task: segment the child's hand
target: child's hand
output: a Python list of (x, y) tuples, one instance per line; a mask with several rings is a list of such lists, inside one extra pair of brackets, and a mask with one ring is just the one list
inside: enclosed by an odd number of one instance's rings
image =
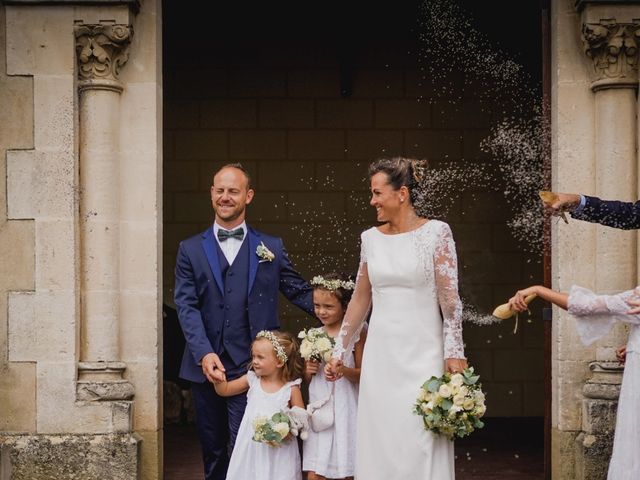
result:
[(626, 345), (623, 345), (616, 350), (616, 357), (619, 362), (623, 364), (625, 363), (626, 359)]
[(326, 364), (324, 370), (325, 378), (329, 381), (335, 381), (342, 377), (342, 372), (341, 374), (343, 362), (336, 358), (332, 358), (329, 363)]
[(305, 374), (311, 376), (312, 376), (318, 373), (319, 369), (319, 362), (318, 362), (314, 360), (306, 360), (305, 363)]

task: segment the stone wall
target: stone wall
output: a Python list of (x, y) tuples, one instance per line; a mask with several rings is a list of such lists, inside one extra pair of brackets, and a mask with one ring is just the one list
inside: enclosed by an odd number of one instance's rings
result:
[[(223, 163), (240, 161), (250, 169), (257, 194), (247, 213), (250, 222), (257, 228), (283, 237), (296, 267), (307, 277), (335, 269), (356, 271), (360, 232), (375, 223), (365, 179), (367, 165), (376, 156), (398, 154), (429, 158), (433, 165), (464, 161), (489, 161), (478, 145), (502, 114), (467, 89), (461, 103), (451, 102), (461, 91), (433, 95), (431, 78), (424, 81), (418, 66), (419, 46), (408, 35), (372, 35), (354, 24), (355, 35), (336, 46), (335, 37), (342, 38), (334, 23), (316, 30), (312, 19), (303, 29), (294, 19), (280, 19), (281, 11), (242, 16), (236, 11), (201, 10), (201, 20), (183, 16), (189, 9), (171, 9), (171, 13), (165, 17), (164, 204), (164, 302), (172, 304), (175, 256), (179, 241), (206, 228), (213, 218), (209, 196), (212, 172)], [(505, 226), (511, 212), (500, 192), (476, 190), (458, 194), (446, 220), (452, 227), (460, 258), (460, 274), (465, 294), (485, 313), (506, 300), (518, 287), (541, 282), (542, 268), (540, 258), (526, 254)], [(482, 375), (490, 399), (488, 416), (541, 416), (543, 412), (543, 330), (539, 310), (535, 310), (532, 323), (521, 322), (517, 335), (512, 334), (513, 324), (488, 327), (465, 326), (468, 356)], [(352, 95), (341, 98), (341, 57), (349, 51), (353, 65)], [(282, 302), (282, 313), (286, 327), (297, 330), (311, 321)], [(392, 11), (383, 31), (401, 32)], [(462, 77), (441, 78), (443, 85), (463, 85)], [(264, 15), (258, 26), (250, 20)], [(204, 63), (200, 52), (208, 52)]]
[[(160, 336), (160, 209), (161, 76), (159, 2), (147, 2), (136, 17), (126, 4), (108, 7), (46, 5), (39, 4), (0, 6), (0, 94), (3, 106), (0, 115), (0, 231), (2, 275), (0, 289), (0, 477), (4, 479), (85, 478), (157, 478), (161, 477)], [(114, 104), (118, 114), (110, 123), (110, 132), (99, 131), (100, 145), (94, 151), (114, 150), (118, 165), (113, 178), (95, 178), (97, 188), (108, 191), (113, 179), (120, 206), (117, 214), (117, 255), (107, 249), (97, 250), (104, 265), (117, 265), (119, 287), (115, 312), (116, 358), (101, 359), (108, 378), (106, 382), (77, 382), (90, 344), (103, 340), (87, 334), (87, 319), (83, 314), (83, 293), (88, 285), (99, 291), (105, 278), (89, 277), (81, 252), (91, 231), (83, 227), (89, 218), (79, 215), (89, 191), (80, 187), (80, 174), (86, 166), (80, 152), (87, 143), (92, 122), (80, 123), (82, 97), (78, 91), (75, 25), (132, 24), (135, 34), (129, 50), (133, 67), (119, 78), (125, 88)], [(112, 366), (123, 367), (124, 374), (109, 372)], [(109, 115), (107, 108), (89, 120)]]

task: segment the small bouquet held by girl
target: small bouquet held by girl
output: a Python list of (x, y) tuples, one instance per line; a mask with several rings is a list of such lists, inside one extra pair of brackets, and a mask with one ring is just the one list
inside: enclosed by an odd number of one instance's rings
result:
[(414, 413), (422, 417), (425, 429), (445, 436), (452, 440), (456, 437), (461, 438), (470, 434), (476, 429), (482, 428), (484, 424), (480, 419), (486, 413), (485, 396), (478, 381), (480, 375), (475, 375), (473, 367), (469, 367), (461, 373), (452, 374), (448, 372), (439, 377), (433, 376), (423, 384), (414, 407)]
[(252, 439), (257, 442), (262, 442), (274, 447), (279, 447), (292, 436), (299, 436), (303, 440), (307, 439), (306, 416), (306, 410), (302, 414), (302, 420), (300, 417), (299, 407), (294, 407), (286, 411), (281, 411), (274, 413), (271, 417), (263, 415), (256, 417), (253, 421), (253, 425), (254, 433)]
[(328, 362), (331, 358), (335, 343), (335, 339), (328, 335), (328, 333), (322, 327), (306, 329), (298, 333), (298, 338), (301, 339), (300, 354), (304, 360), (309, 361), (321, 362), (322, 361)]

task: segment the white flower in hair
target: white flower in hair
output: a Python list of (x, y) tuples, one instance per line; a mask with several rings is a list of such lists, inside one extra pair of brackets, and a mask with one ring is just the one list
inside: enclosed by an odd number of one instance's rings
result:
[(338, 279), (326, 279), (322, 276), (318, 275), (313, 277), (310, 283), (312, 287), (319, 287), (331, 291), (335, 291), (340, 288), (347, 290), (354, 290), (355, 284), (352, 280), (345, 281)]
[(282, 361), (287, 362), (288, 357), (284, 349), (276, 336), (273, 332), (266, 330), (262, 330), (256, 335), (256, 339), (264, 338), (270, 341), (276, 353), (276, 357)]

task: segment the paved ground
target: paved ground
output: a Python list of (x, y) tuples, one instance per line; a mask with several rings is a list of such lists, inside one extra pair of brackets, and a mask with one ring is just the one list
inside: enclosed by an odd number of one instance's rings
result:
[[(467, 438), (456, 442), (456, 480), (541, 480), (543, 476), (543, 439), (541, 419), (488, 419), (485, 429), (477, 432)], [(195, 429), (191, 426), (169, 425), (165, 427), (165, 480), (203, 480), (200, 451)]]

